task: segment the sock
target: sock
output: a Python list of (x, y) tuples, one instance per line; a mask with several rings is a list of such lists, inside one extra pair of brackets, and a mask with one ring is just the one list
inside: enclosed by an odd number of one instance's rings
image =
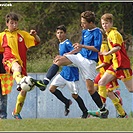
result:
[(84, 103), (81, 97), (78, 95), (77, 99), (75, 99), (78, 104), (80, 109), (81, 109), (83, 113), (88, 111), (87, 108), (86, 108)]
[(14, 72), (13, 75), (14, 80), (15, 79), (18, 84), (22, 78), (21, 72)]
[(119, 115), (124, 116), (125, 114), (125, 112), (122, 106), (119, 102), (119, 100), (116, 96), (116, 98), (112, 100), (113, 103)]
[(100, 109), (100, 111), (105, 111), (106, 110), (104, 104), (103, 104), (101, 99), (100, 96), (97, 91), (95, 93), (91, 95), (91, 96), (93, 100)]
[(106, 87), (104, 86), (99, 86), (98, 92), (101, 98), (103, 103), (107, 102), (106, 101), (107, 95)]
[(59, 69), (59, 66), (55, 64), (53, 64), (49, 69), (46, 75), (46, 79), (45, 77), (43, 81), (45, 85), (47, 85), (51, 79), (55, 76)]
[(65, 104), (69, 104), (69, 102), (67, 98), (63, 96), (62, 92), (60, 90), (56, 89), (55, 92), (52, 93), (61, 101)]
[(14, 114), (16, 114), (20, 113), (23, 106), (24, 102), (26, 96), (22, 96), (21, 93), (22, 92), (20, 92), (17, 98), (16, 106), (14, 112)]

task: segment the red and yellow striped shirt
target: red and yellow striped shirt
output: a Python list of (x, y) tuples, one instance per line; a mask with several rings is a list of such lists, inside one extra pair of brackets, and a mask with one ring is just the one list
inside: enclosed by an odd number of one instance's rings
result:
[(113, 69), (115, 70), (119, 68), (130, 68), (130, 60), (126, 52), (125, 45), (125, 43), (124, 43), (122, 35), (117, 31), (117, 28), (113, 27), (112, 27), (110, 31), (107, 33), (106, 32), (107, 36), (108, 43), (110, 50), (114, 47), (118, 46), (122, 48), (118, 51), (112, 54), (113, 56), (112, 63), (113, 61)]

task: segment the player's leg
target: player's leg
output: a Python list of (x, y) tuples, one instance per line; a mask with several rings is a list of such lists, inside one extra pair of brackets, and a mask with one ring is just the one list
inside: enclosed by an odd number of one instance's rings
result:
[[(128, 116), (127, 115), (125, 111), (122, 106), (122, 102), (120, 96), (120, 91), (118, 90), (116, 90), (119, 86), (117, 79), (114, 80), (108, 83), (110, 84), (106, 85), (108, 93), (108, 97), (112, 100), (112, 102), (114, 105), (117, 111), (118, 115), (118, 117), (124, 118)], [(115, 90), (117, 91), (114, 91)]]
[(129, 92), (133, 93), (133, 72), (131, 68), (129, 69), (120, 69), (116, 71), (116, 76), (123, 81), (125, 85)]
[[(15, 119), (22, 119), (22, 116), (21, 118), (20, 113), (22, 109), (26, 96), (26, 91), (23, 90), (19, 87), (21, 86), (16, 86), (18, 87), (17, 90), (20, 91), (20, 92), (17, 97), (16, 105), (14, 111), (13, 110), (12, 114)], [(23, 76), (22, 75), (22, 68), (18, 63), (18, 62), (14, 60), (12, 63), (12, 65), (11, 69), (13, 73), (13, 77), (16, 81), (16, 82), (18, 85), (21, 80)]]
[(120, 90), (116, 89), (114, 92), (114, 95), (118, 98), (121, 105), (123, 105), (123, 101), (121, 96), (120, 93), (121, 93)]
[[(99, 91), (98, 88), (98, 81), (100, 80), (101, 76), (100, 72), (95, 78), (94, 81), (94, 87), (95, 91), (99, 92), (97, 91)], [(88, 112), (91, 116), (100, 117), (100, 110), (99, 109), (95, 111), (88, 110)]]
[(16, 119), (22, 119), (22, 116), (21, 118), (20, 113), (24, 104), (24, 103), (26, 96), (27, 92), (23, 90), (21, 90), (17, 97), (17, 100), (15, 108), (13, 112), (12, 113), (13, 117)]
[(109, 113), (109, 112), (105, 107), (105, 106), (102, 102), (101, 98), (98, 92), (94, 90), (94, 82), (88, 79), (87, 81), (86, 79), (86, 83), (88, 90), (88, 91), (90, 94), (93, 100), (96, 104), (98, 107), (100, 111), (100, 117), (103, 118), (107, 118)]
[(43, 83), (41, 80), (37, 81), (39, 80), (34, 81), (36, 85), (41, 86), (43, 86), (42, 90), (41, 88), (42, 91), (46, 89), (46, 85), (48, 85), (52, 78), (56, 75), (58, 71), (60, 66), (63, 66), (71, 64), (71, 61), (64, 56), (57, 56), (53, 62), (52, 66), (49, 68), (46, 74), (46, 76), (43, 81)]
[(115, 95), (113, 91), (108, 91), (108, 96), (112, 101), (112, 102), (114, 105), (118, 113), (118, 117), (121, 118), (127, 118), (127, 114), (126, 113), (120, 102), (119, 98)]
[(71, 93), (73, 98), (74, 98), (82, 112), (82, 114), (81, 118), (87, 118), (88, 116), (88, 109), (86, 107), (84, 102), (82, 98), (78, 95), (80, 87), (79, 89), (79, 81), (74, 81), (76, 82), (72, 81), (73, 82), (67, 81), (67, 83), (66, 83), (68, 87), (68, 89), (69, 89)]
[[(18, 64), (19, 63), (15, 60), (11, 62), (12, 64), (11, 70), (13, 74), (13, 78), (14, 78), (17, 84), (19, 84), (19, 83), (21, 80), (23, 76), (22, 77), (21, 71), (22, 73), (22, 67)], [(17, 90), (20, 91), (21, 89), (19, 85), (17, 85)]]
[(57, 88), (57, 87), (64, 88), (66, 84), (66, 81), (59, 73), (53, 80), (49, 88), (50, 92), (54, 95), (62, 102), (65, 104), (65, 109), (64, 113), (66, 117), (68, 115), (70, 111), (69, 108), (72, 103), (72, 101), (64, 96), (62, 92), (58, 89)]
[(125, 81), (123, 81), (126, 87), (129, 91), (129, 92), (133, 93), (133, 77), (132, 79)]
[(77, 103), (83, 114), (82, 114), (81, 118), (87, 118), (88, 116), (88, 109), (87, 109), (83, 100), (78, 94), (72, 94), (72, 96), (75, 100)]

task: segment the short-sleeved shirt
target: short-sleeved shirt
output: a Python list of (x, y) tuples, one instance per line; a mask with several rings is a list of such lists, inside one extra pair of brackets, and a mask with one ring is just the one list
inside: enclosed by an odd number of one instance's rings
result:
[[(91, 30), (87, 29), (88, 30), (82, 30), (82, 39), (80, 43), (87, 46), (93, 46), (100, 51), (100, 49), (102, 42), (102, 34), (99, 28), (95, 27), (97, 28), (95, 28)], [(80, 52), (81, 55), (86, 58), (90, 60), (94, 60), (94, 61), (98, 62), (98, 52), (95, 52), (91, 50), (85, 49), (87, 48), (82, 48)]]
[(2, 31), (0, 34), (0, 51), (3, 51), (3, 56), (4, 56), (3, 60), (3, 64), (5, 64), (5, 62), (11, 59), (17, 59), (19, 63), (22, 67), (23, 70), (21, 71), (25, 71), (24, 73), (26, 73), (26, 61), (27, 57), (26, 59), (27, 53), (27, 49), (38, 44), (35, 40), (33, 36), (31, 36), (28, 32), (21, 30), (18, 29), (18, 30), (11, 32), (7, 29), (5, 29), (3, 33)]
[[(104, 74), (107, 69), (112, 63), (112, 55), (110, 55), (104, 56), (99, 54), (99, 58), (98, 65), (103, 64), (101, 63), (105, 63), (107, 65), (105, 66), (100, 68), (99, 72), (102, 74)], [(109, 48), (107, 44), (107, 41), (102, 41), (102, 46), (101, 44), (100, 52), (109, 51)]]
[[(71, 66), (64, 66), (63, 65), (62, 70), (60, 73), (61, 76), (65, 79), (69, 81), (78, 81), (79, 79), (79, 71), (77, 67)], [(65, 41), (60, 43), (59, 46), (59, 54), (62, 55), (71, 51), (74, 49), (70, 40), (66, 39)]]
[(113, 27), (112, 27), (110, 31), (108, 32), (110, 33), (106, 33), (107, 35), (108, 43), (110, 50), (115, 47), (118, 46), (122, 48), (118, 51), (112, 54), (113, 56), (112, 63), (113, 61), (113, 69), (116, 70), (119, 68), (130, 68), (130, 60), (126, 52), (125, 43), (124, 43), (122, 35), (117, 31), (117, 28)]

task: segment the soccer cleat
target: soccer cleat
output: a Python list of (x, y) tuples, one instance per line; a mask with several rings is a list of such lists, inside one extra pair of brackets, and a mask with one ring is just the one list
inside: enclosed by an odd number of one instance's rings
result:
[(89, 114), (95, 117), (104, 118), (108, 118), (109, 111), (107, 109), (104, 111), (99, 111), (101, 110), (93, 111), (88, 111)]
[(107, 109), (104, 111), (100, 111), (100, 118), (108, 118), (109, 111)]
[(128, 116), (126, 112), (124, 116), (120, 115), (117, 116), (117, 118), (128, 118)]
[(121, 96), (120, 95), (120, 90), (116, 90), (114, 93), (115, 95), (119, 100), (121, 105), (123, 105)]
[(89, 114), (96, 117), (100, 117), (100, 110), (96, 110), (98, 111), (88, 111)]
[(36, 80), (32, 78), (31, 81), (34, 82), (35, 85), (42, 91), (44, 91), (46, 89), (46, 85), (40, 80)]
[(85, 119), (89, 117), (91, 115), (87, 112), (83, 112), (83, 116), (82, 114), (81, 118)]
[(18, 112), (18, 114), (14, 114), (14, 112), (12, 112), (12, 116), (16, 119), (19, 120), (23, 119), (22, 118)]
[(65, 105), (65, 109), (64, 114), (66, 117), (68, 115), (70, 111), (69, 108), (72, 103), (73, 102), (69, 99), (68, 105)]

